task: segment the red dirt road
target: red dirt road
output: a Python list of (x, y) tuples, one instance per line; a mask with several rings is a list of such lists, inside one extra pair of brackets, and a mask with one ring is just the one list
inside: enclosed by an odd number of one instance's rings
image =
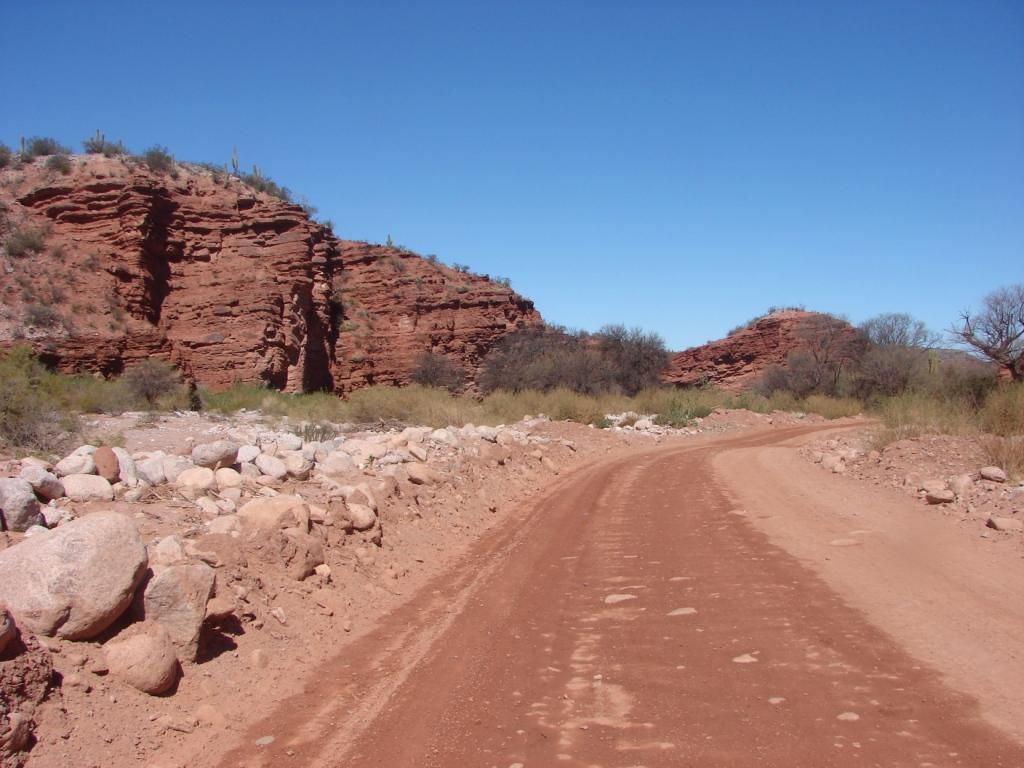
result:
[(721, 452), (772, 444), (809, 431), (806, 427), (657, 449), (593, 465), (566, 478), (512, 527), (484, 539), (461, 568), (445, 576), (316, 674), (306, 692), (282, 703), (275, 714), (254, 726), (223, 766), (456, 767), (625, 766), (1024, 766), (1024, 746), (982, 720), (975, 701), (944, 686), (937, 672), (923, 665), (847, 603), (814, 573), (735, 513), (710, 464)]

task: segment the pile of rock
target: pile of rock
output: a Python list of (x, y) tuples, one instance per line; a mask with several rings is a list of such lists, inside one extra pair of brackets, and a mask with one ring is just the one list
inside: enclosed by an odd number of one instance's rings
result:
[[(312, 593), (332, 582), (328, 554), (346, 538), (354, 542), (344, 559), (373, 562), (363, 549), (383, 543), (382, 506), (389, 498), (404, 498), (406, 505), (435, 508), (449, 492), (431, 487), (450, 481), (466, 457), (504, 466), (514, 445), (523, 448), (520, 459), (557, 473), (559, 468), (548, 455), (553, 439), (529, 433), (529, 426), (492, 427), (468, 425), (438, 429), (414, 427), (382, 433), (364, 433), (314, 441), (289, 432), (235, 429), (225, 438), (193, 445), (176, 454), (159, 451), (130, 452), (116, 447), (83, 445), (53, 464), (31, 457), (7, 468), (17, 476), (0, 479), (0, 517), (6, 530), (16, 532), (0, 555), (0, 664), (36, 657), (49, 661), (48, 638), (56, 638), (64, 685), (89, 691), (101, 674), (153, 696), (173, 691), (182, 669), (196, 661), (203, 634), (234, 621), (260, 625), (265, 615), (284, 625), (287, 619), (260, 585), (268, 573), (298, 581), (312, 580), (303, 590)], [(156, 538), (145, 545), (133, 518), (107, 508), (113, 503), (142, 515), (148, 501), (173, 512)], [(0, 744), (25, 745), (32, 730), (32, 704), (26, 700), (2, 722), (17, 723), (18, 732), (0, 736)], [(68, 643), (76, 645), (88, 640), (81, 662), (68, 663)], [(556, 447), (576, 451), (572, 442), (559, 439)], [(256, 560), (260, 571), (246, 570)]]
[[(1017, 516), (1018, 510), (1011, 500), (1018, 499), (1018, 504), (1024, 504), (1024, 486), (1017, 489), (1007, 487), (1008, 477), (1005, 470), (996, 466), (983, 466), (972, 472), (958, 472), (944, 476), (935, 471), (936, 467), (922, 461), (922, 466), (894, 477), (892, 483), (929, 505), (938, 506), (955, 505), (969, 513), (975, 511), (975, 502), (988, 500), (993, 496), (1011, 499), (1010, 509), (985, 515), (986, 526), (997, 531), (1010, 532), (1024, 531), (1024, 515)], [(824, 450), (811, 451), (810, 458), (824, 469), (836, 474), (855, 473), (866, 477), (891, 470), (881, 451), (859, 448), (841, 439), (830, 439), (824, 443)]]

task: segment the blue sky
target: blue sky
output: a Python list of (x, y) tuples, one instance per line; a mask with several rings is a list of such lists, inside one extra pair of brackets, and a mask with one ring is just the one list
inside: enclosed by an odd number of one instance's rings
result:
[(998, 285), (1024, 281), (1024, 3), (1011, 1), (617, 2), (60, 3), (38, 0), (0, 5), (0, 45), (6, 64), (0, 138), (13, 146), (21, 135), (51, 135), (76, 146), (98, 128), (136, 149), (162, 143), (180, 158), (225, 163), (236, 145), (244, 167), (252, 163), (320, 208), (344, 237), (394, 242), (510, 280), (551, 322), (593, 330), (612, 321), (658, 330), (674, 349), (701, 343), (773, 305), (801, 304), (862, 320), (881, 311), (908, 311), (940, 329)]

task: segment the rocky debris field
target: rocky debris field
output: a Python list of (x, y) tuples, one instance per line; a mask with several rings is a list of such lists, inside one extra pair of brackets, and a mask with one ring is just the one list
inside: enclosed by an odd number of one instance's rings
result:
[(1024, 481), (1014, 482), (1001, 467), (993, 466), (987, 461), (977, 438), (959, 436), (933, 435), (896, 441), (879, 450), (872, 448), (872, 432), (862, 432), (821, 440), (802, 448), (801, 453), (824, 471), (844, 475), (877, 485), (898, 489), (945, 514), (957, 516), (971, 530), (983, 537), (999, 540), (1005, 537), (1015, 537), (1020, 544), (1024, 543)]
[(359, 429), (349, 425), (292, 425), (245, 411), (231, 417), (184, 413), (156, 417), (138, 412), (97, 419), (87, 426), (121, 445), (83, 445), (54, 462), (32, 457), (0, 462), (0, 760), (4, 766), (184, 766), (230, 742), (230, 733), (303, 684), (303, 671), (337, 653), (341, 643), (370, 629), (374, 620), (413, 594), (473, 541), (572, 466), (607, 452), (705, 433), (802, 422), (800, 415), (718, 411), (684, 429), (667, 428), (640, 414), (615, 415), (606, 430), (538, 417), (507, 426), (419, 427)]

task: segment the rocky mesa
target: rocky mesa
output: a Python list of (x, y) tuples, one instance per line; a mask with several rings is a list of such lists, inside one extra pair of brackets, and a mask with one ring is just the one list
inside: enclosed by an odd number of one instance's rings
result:
[[(784, 365), (789, 354), (809, 347), (813, 341), (820, 338), (819, 327), (823, 318), (835, 322), (830, 316), (819, 313), (793, 309), (787, 309), (768, 313), (722, 339), (677, 353), (672, 357), (662, 379), (665, 383), (680, 386), (694, 386), (707, 383), (734, 391), (752, 386), (769, 367)], [(844, 323), (834, 327), (852, 339), (856, 334), (855, 328)]]
[(472, 376), (493, 344), (510, 330), (542, 322), (531, 301), (489, 278), (454, 269), (403, 249), (340, 239), (325, 225), (312, 220), (304, 208), (255, 189), (241, 178), (208, 167), (179, 163), (169, 171), (155, 171), (133, 158), (96, 155), (73, 156), (65, 173), (40, 158), (0, 172), (0, 239), (4, 244), (0, 274), (0, 348), (28, 342), (46, 362), (61, 370), (115, 374), (149, 355), (169, 359), (199, 383), (216, 389), (237, 382), (261, 383), (287, 391), (327, 390), (342, 393), (373, 383), (408, 384), (417, 356), (426, 350), (445, 355)]

